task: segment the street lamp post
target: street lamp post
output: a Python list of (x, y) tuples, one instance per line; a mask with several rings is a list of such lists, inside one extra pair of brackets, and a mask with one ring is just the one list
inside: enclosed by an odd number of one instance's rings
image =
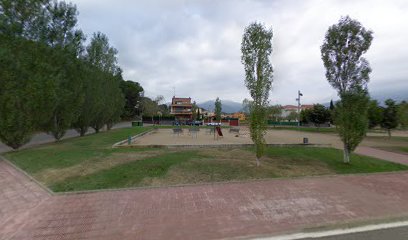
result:
[(300, 109), (301, 105), (300, 101), (300, 97), (304, 95), (299, 91), (301, 90), (298, 90), (298, 98), (297, 96), (296, 100), (298, 103), (298, 127), (300, 127)]

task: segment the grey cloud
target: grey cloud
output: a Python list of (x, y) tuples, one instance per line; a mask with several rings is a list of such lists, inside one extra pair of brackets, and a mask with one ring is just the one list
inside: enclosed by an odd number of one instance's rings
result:
[(348, 15), (361, 21), (363, 25), (374, 31), (374, 42), (366, 56), (373, 68), (369, 87), (378, 92), (386, 86), (392, 90), (393, 86), (399, 90), (404, 89), (408, 92), (408, 84), (406, 80), (408, 51), (404, 44), (408, 41), (408, 18), (405, 14), (408, 10), (406, 1), (385, 1), (377, 0), (353, 1), (349, 0), (335, 1), (313, 0), (309, 1), (285, 0), (265, 1), (181, 1), (176, 0), (138, 1), (125, 0), (119, 1), (75, 0), (80, 12), (79, 21), (81, 28), (90, 36), (92, 32), (101, 31), (107, 34), (111, 42), (119, 51), (119, 61), (126, 79), (140, 82), (149, 96), (163, 95), (169, 102), (175, 86), (177, 95), (193, 97), (198, 103), (218, 97), (240, 102), (249, 96), (244, 84), (244, 73), (240, 58), (240, 43), (245, 26), (254, 21), (262, 22), (268, 27), (272, 26), (274, 32), (272, 61), (275, 71), (271, 103), (293, 104), (298, 89), (304, 91), (304, 103), (326, 102), (336, 97), (336, 93), (326, 81), (322, 62), (320, 58), (320, 47), (325, 33), (330, 25), (335, 24), (341, 16)]

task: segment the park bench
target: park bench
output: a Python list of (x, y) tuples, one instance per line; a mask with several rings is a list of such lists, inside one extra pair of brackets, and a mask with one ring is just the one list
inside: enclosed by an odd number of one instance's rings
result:
[(192, 127), (194, 128), (189, 128), (189, 133), (193, 138), (195, 136), (197, 139), (198, 133), (200, 130), (199, 128)]
[(173, 128), (172, 131), (173, 129), (173, 134), (179, 136), (181, 134), (183, 134), (183, 129), (181, 128)]

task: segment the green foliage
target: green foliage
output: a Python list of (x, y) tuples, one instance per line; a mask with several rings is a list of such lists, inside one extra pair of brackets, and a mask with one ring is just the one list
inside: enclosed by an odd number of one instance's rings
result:
[(50, 133), (58, 140), (63, 137), (67, 129), (73, 126), (83, 135), (91, 124), (98, 130), (105, 124), (109, 127), (118, 120), (122, 112), (124, 104), (124, 99), (119, 85), (123, 81), (120, 69), (117, 65), (116, 49), (110, 47), (106, 36), (100, 33), (94, 35), (84, 61), (83, 56), (84, 33), (76, 27), (78, 12), (75, 5), (61, 1), (37, 0), (0, 0), (0, 130), (0, 140), (14, 148), (18, 148), (28, 141), (34, 131), (44, 130)]
[(217, 97), (214, 104), (215, 104), (215, 109), (214, 107), (215, 111), (214, 109), (215, 113), (215, 117), (217, 121), (220, 121), (221, 119), (222, 105), (221, 100)]
[(355, 150), (355, 149), (365, 136), (367, 131), (367, 123), (368, 121), (367, 116), (367, 112), (369, 99), (365, 91), (361, 91), (356, 93), (352, 92), (343, 93), (341, 96), (341, 100), (336, 104), (335, 111), (335, 124), (341, 139), (344, 145), (344, 161), (349, 163), (349, 156), (351, 152)]
[(269, 118), (267, 118), (276, 122), (280, 121), (281, 120), (282, 110), (282, 106), (280, 105), (273, 105), (268, 107), (268, 114)]
[(242, 111), (247, 117), (250, 113), (250, 109), (252, 102), (253, 101), (248, 100), (250, 99), (245, 98), (242, 103)]
[(402, 101), (398, 106), (398, 119), (402, 129), (407, 129), (408, 127), (408, 103), (406, 101)]
[(50, 49), (43, 45), (20, 38), (0, 36), (0, 37), (0, 140), (9, 146), (15, 149), (25, 144), (30, 139), (33, 132), (39, 128), (51, 115), (53, 90), (55, 89), (54, 82), (48, 77), (52, 75), (52, 68), (48, 60), (48, 55), (51, 54)]
[(241, 62), (243, 63), (245, 71), (245, 84), (253, 100), (250, 106), (250, 132), (251, 138), (255, 145), (256, 149), (257, 165), (259, 165), (259, 158), (263, 155), (265, 142), (264, 137), (266, 132), (268, 111), (267, 112), (269, 92), (271, 88), (273, 77), (273, 69), (269, 59), (272, 52), (272, 29), (267, 29), (261, 24), (256, 22), (251, 24), (245, 29), (241, 45), (241, 53), (242, 51)]
[(117, 129), (107, 132), (103, 132), (99, 134), (92, 134), (81, 137), (65, 139), (58, 142), (39, 146), (32, 148), (6, 153), (6, 157), (26, 171), (33, 174), (49, 169), (59, 169), (72, 166), (88, 160), (97, 161), (102, 161), (116, 152), (121, 151), (121, 149), (112, 149), (111, 146), (115, 143), (125, 139), (130, 135), (135, 135), (150, 130), (151, 128), (140, 127), (142, 128), (131, 128)]
[(292, 121), (296, 121), (298, 118), (298, 113), (295, 111), (291, 111), (286, 118), (286, 121), (287, 119), (290, 123)]
[(267, 126), (266, 122), (267, 116), (267, 109), (263, 107), (255, 107), (257, 106), (253, 107), (251, 112), (249, 121), (251, 138), (254, 143), (256, 147), (256, 156), (258, 161), (263, 156), (266, 140), (265, 142), (264, 136), (266, 133)]
[(98, 189), (107, 188), (132, 187), (143, 185), (142, 180), (148, 178), (157, 178), (164, 177), (172, 166), (188, 161), (197, 155), (193, 152), (177, 152), (175, 153), (169, 153), (154, 157), (135, 161), (116, 166), (109, 169), (100, 171), (93, 174), (78, 177), (74, 177), (51, 185), (51, 190), (58, 192), (65, 191)]
[(143, 91), (143, 89), (138, 82), (128, 81), (122, 81), (120, 86), (122, 90), (122, 92), (125, 98), (125, 104), (124, 111), (122, 115), (122, 118), (129, 119), (133, 119), (137, 116), (139, 115), (140, 106), (141, 94)]
[(46, 10), (43, 16), (43, 21), (48, 23), (42, 26), (43, 28), (41, 32), (40, 40), (46, 42), (48, 46), (62, 48), (70, 52), (75, 56), (79, 56), (83, 50), (83, 41), (86, 39), (83, 33), (80, 29), (76, 29), (78, 12), (75, 5), (61, 1), (50, 1), (46, 6)]
[(94, 88), (93, 92), (94, 94), (94, 106), (96, 114), (94, 116), (91, 121), (91, 126), (97, 133), (106, 123), (108, 131), (113, 124), (119, 120), (122, 113), (125, 102), (125, 100), (120, 87), (120, 82), (123, 81), (120, 68), (117, 65), (117, 57), (116, 59), (117, 50), (109, 45), (109, 41), (106, 35), (99, 32), (94, 34), (89, 45), (86, 48), (86, 54), (85, 59), (92, 65), (98, 69), (98, 82)]
[[(32, 111), (30, 104), (27, 104), (23, 101), (30, 101), (25, 97), (25, 93), (21, 90), (14, 91), (9, 89), (4, 85), (0, 91), (0, 102), (2, 103), (0, 106), (0, 140), (7, 145), (13, 148), (13, 149), (17, 149), (28, 142), (31, 138), (32, 134), (34, 130), (34, 124), (31, 120), (31, 116), (30, 112)], [(8, 94), (1, 94), (2, 90), (8, 91)]]
[(110, 76), (107, 83), (105, 87), (105, 94), (107, 94), (108, 98), (106, 99), (107, 109), (106, 108), (107, 116), (107, 120), (106, 122), (107, 130), (110, 130), (114, 124), (120, 121), (120, 116), (122, 115), (124, 108), (125, 103), (125, 99), (119, 84), (123, 81), (121, 74), (117, 74), (114, 76)]
[(311, 122), (312, 109), (305, 109), (301, 111), (300, 116), (300, 121), (305, 124), (309, 123), (310, 122)]
[(50, 76), (54, 86), (52, 100), (51, 115), (42, 127), (43, 130), (52, 134), (56, 140), (60, 140), (77, 119), (79, 114), (79, 107), (83, 104), (84, 96), (82, 89), (83, 80), (80, 75), (81, 73), (80, 61), (78, 59), (74, 58), (63, 50), (54, 49), (55, 54), (49, 56), (54, 73), (52, 77)]
[(338, 128), (340, 136), (344, 144), (344, 161), (348, 163), (350, 152), (354, 150), (361, 141), (365, 134), (367, 124), (367, 114), (368, 102), (366, 86), (369, 80), (369, 76), (371, 69), (367, 60), (361, 56), (369, 49), (373, 38), (372, 31), (367, 30), (357, 21), (347, 16), (341, 18), (339, 22), (328, 29), (321, 50), (321, 54), (324, 65), (326, 69), (326, 77), (329, 83), (337, 90), (341, 100), (336, 106), (335, 123)]
[(202, 114), (200, 109), (202, 108), (198, 107), (197, 110), (197, 115), (196, 120), (201, 120), (202, 118)]
[(311, 110), (309, 118), (309, 120), (315, 124), (318, 127), (322, 124), (329, 122), (330, 122), (331, 118), (330, 110), (320, 104), (315, 104)]
[(98, 68), (104, 72), (113, 74), (117, 74), (119, 70), (120, 71), (117, 65), (117, 58), (116, 56), (118, 52), (117, 50), (109, 45), (109, 41), (107, 36), (100, 32), (96, 32), (98, 33), (94, 33), (90, 44), (86, 48), (87, 53), (86, 57), (87, 61)]
[[(27, 172), (40, 180), (46, 179), (44, 183), (55, 191), (73, 191), (77, 190), (145, 186), (153, 185), (158, 182), (163, 185), (236, 180), (257, 179), (276, 177), (292, 177), (310, 175), (362, 173), (381, 172), (408, 170), (407, 166), (379, 160), (374, 158), (352, 154), (352, 168), (336, 160), (342, 153), (338, 149), (327, 148), (287, 147), (266, 147), (263, 167), (255, 168), (246, 159), (246, 151), (255, 151), (255, 148), (243, 149), (222, 149), (214, 151), (200, 150), (136, 149), (113, 149), (109, 147), (114, 143), (124, 139), (128, 136), (138, 134), (151, 128), (142, 128), (119, 129), (83, 137), (66, 139), (56, 143), (47, 144), (28, 149), (6, 153), (6, 157)], [(88, 163), (103, 162), (113, 162), (119, 160), (118, 164), (86, 174)], [(61, 171), (66, 174), (68, 170), (79, 166), (83, 167), (83, 172), (71, 172), (71, 176), (62, 180), (56, 175)], [(129, 161), (122, 162), (123, 157)], [(219, 157), (221, 150), (223, 157)], [(154, 150), (155, 154), (150, 155)], [(55, 180), (55, 175), (59, 180)], [(147, 156), (141, 159), (143, 155)]]
[(280, 158), (284, 158), (288, 162), (293, 161), (293, 163), (298, 165), (302, 164), (313, 164), (317, 162), (323, 163), (336, 174), (345, 174), (366, 173), (383, 172), (398, 171), (408, 169), (408, 167), (401, 164), (397, 164), (361, 155), (353, 154), (350, 157), (352, 161), (350, 164), (351, 168), (347, 165), (342, 163), (337, 160), (340, 155), (341, 157), (341, 151), (331, 148), (323, 148), (287, 147), (272, 147), (266, 149), (266, 155), (273, 159)]
[(84, 136), (88, 130), (94, 117), (98, 114), (97, 109), (98, 105), (96, 99), (97, 95), (95, 91), (100, 88), (98, 85), (101, 81), (98, 81), (98, 74), (100, 73), (97, 68), (92, 66), (84, 60), (80, 67), (83, 68), (79, 72), (82, 74), (78, 76), (82, 81), (82, 88), (81, 93), (82, 91), (84, 95), (82, 105), (79, 106), (79, 110), (77, 118), (72, 124), (72, 127), (81, 135), (79, 136)]
[(383, 108), (379, 106), (378, 101), (376, 100), (372, 100), (369, 102), (368, 111), (368, 119), (369, 129), (375, 128), (377, 126), (381, 124), (383, 117)]
[(369, 80), (369, 74), (371, 73), (371, 69), (367, 60), (361, 57), (369, 48), (373, 38), (372, 31), (367, 30), (356, 20), (352, 19), (348, 16), (341, 18), (339, 22), (329, 28), (325, 36), (324, 42), (321, 48), (321, 54), (324, 65), (326, 69), (326, 77), (329, 83), (341, 94), (366, 85)]
[(300, 119), (302, 123), (314, 123), (318, 128), (321, 124), (329, 122), (332, 120), (332, 115), (331, 111), (322, 105), (320, 104), (316, 104), (312, 107), (314, 108), (302, 110), (300, 115)]
[(333, 100), (330, 101), (329, 110), (332, 111), (336, 108), (335, 107), (333, 101)]
[(391, 137), (391, 130), (396, 128), (398, 125), (398, 107), (395, 102), (395, 101), (391, 99), (387, 99), (385, 102), (386, 107), (384, 108), (383, 113), (383, 118), (381, 124), (381, 126), (387, 130), (388, 132), (389, 137)]
[(199, 112), (198, 114), (199, 109), (195, 101), (192, 103), (192, 118), (193, 120), (197, 120), (198, 116)]
[(163, 99), (162, 96), (158, 96), (157, 98), (153, 100), (148, 97), (142, 97), (142, 98), (141, 102), (143, 115), (147, 117), (151, 117), (153, 121), (153, 116), (156, 116), (160, 110), (159, 106), (159, 102)]
[(38, 40), (44, 31), (44, 8), (49, 4), (50, 0), (0, 0), (0, 34), (5, 36), (23, 38), (29, 40)]

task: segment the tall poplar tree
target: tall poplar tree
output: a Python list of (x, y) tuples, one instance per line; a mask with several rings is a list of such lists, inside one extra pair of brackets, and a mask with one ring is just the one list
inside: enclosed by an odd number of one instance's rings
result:
[(82, 42), (84, 41), (84, 36), (81, 30), (76, 28), (78, 12), (75, 5), (67, 3), (63, 1), (52, 1), (46, 7), (46, 12), (43, 17), (47, 23), (41, 37), (41, 41), (43, 41), (53, 49), (53, 54), (48, 57), (54, 69), (54, 74), (51, 78), (54, 82), (53, 98), (52, 115), (44, 126), (43, 129), (53, 135), (57, 141), (61, 139), (76, 120), (77, 120), (84, 97), (82, 84), (81, 63), (77, 58), (83, 50)]
[(368, 94), (367, 85), (371, 71), (368, 61), (361, 56), (369, 49), (373, 38), (372, 31), (366, 29), (357, 21), (347, 16), (341, 18), (339, 22), (328, 29), (321, 50), (321, 55), (326, 71), (326, 77), (329, 83), (337, 90), (340, 100), (336, 105), (335, 110), (335, 123), (344, 147), (344, 163), (350, 163), (350, 154), (358, 145), (363, 139), (366, 133), (368, 124), (367, 113), (369, 99)]
[(220, 97), (217, 97), (214, 104), (215, 106), (214, 108), (216, 120), (219, 121), (221, 120), (222, 107), (222, 103), (220, 99), (218, 98)]
[(39, 130), (39, 126), (50, 116), (51, 100), (53, 84), (49, 77), (52, 76), (51, 66), (48, 60), (50, 49), (45, 45), (37, 42), (43, 29), (44, 9), (48, 1), (34, 0), (1, 0), (0, 3), (0, 140), (15, 150), (29, 141), (34, 131)]
[[(116, 121), (117, 121), (123, 110), (124, 102), (124, 98), (121, 92), (120, 85), (120, 81), (117, 76), (120, 74), (120, 70), (117, 64), (117, 50), (109, 45), (108, 37), (102, 33), (98, 32), (93, 35), (90, 43), (86, 49), (86, 55), (85, 59), (93, 66), (100, 70), (98, 77), (98, 81), (93, 90), (93, 101), (95, 113), (91, 121), (91, 126), (97, 133), (106, 123), (108, 128)], [(121, 111), (115, 111), (119, 109)]]
[(389, 138), (391, 138), (391, 131), (397, 127), (399, 122), (398, 119), (398, 107), (395, 102), (395, 101), (391, 99), (387, 99), (385, 102), (386, 107), (383, 110), (383, 117), (381, 122), (381, 126), (385, 129), (387, 130)]
[(273, 79), (273, 69), (269, 58), (272, 52), (272, 40), (273, 34), (272, 29), (266, 29), (264, 25), (255, 22), (251, 24), (245, 29), (241, 45), (241, 50), (242, 54), (241, 59), (245, 69), (245, 84), (249, 91), (252, 99), (249, 109), (250, 111), (250, 134), (256, 149), (256, 158), (257, 166), (260, 166), (260, 159), (264, 153), (264, 147), (265, 143), (264, 136), (266, 132), (267, 125), (268, 105), (268, 99)]

